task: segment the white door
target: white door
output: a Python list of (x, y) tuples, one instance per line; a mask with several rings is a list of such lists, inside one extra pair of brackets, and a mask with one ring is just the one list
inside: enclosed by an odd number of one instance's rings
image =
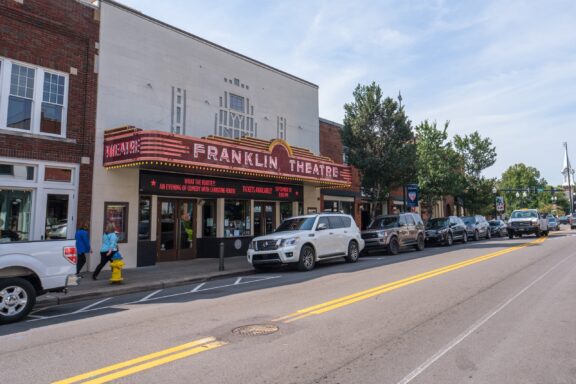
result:
[[(327, 217), (324, 216), (319, 218), (316, 227), (315, 235), (316, 241), (316, 248), (317, 256), (320, 257), (327, 256), (337, 252), (337, 247), (334, 240), (334, 234)], [(320, 225), (324, 226), (325, 224), (325, 229), (319, 229)]]
[(75, 215), (76, 209), (75, 196), (74, 192), (66, 190), (48, 189), (44, 189), (38, 203), (40, 205), (38, 211), (39, 213), (37, 231), (40, 235), (40, 240), (69, 239), (73, 239), (75, 235), (76, 223), (76, 219)]

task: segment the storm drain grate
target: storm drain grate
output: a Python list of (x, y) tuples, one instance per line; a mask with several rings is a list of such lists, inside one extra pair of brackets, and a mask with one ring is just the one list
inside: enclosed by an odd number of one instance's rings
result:
[(232, 330), (232, 333), (243, 336), (255, 336), (271, 334), (276, 332), (280, 329), (278, 326), (271, 324), (258, 324), (254, 325), (248, 325), (239, 327)]

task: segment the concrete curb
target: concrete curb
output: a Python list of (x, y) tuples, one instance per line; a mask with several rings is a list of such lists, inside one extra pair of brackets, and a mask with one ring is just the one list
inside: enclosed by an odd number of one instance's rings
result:
[(224, 272), (212, 275), (171, 279), (167, 280), (127, 286), (119, 285), (113, 286), (117, 289), (99, 289), (91, 291), (68, 294), (61, 296), (52, 296), (49, 294), (39, 297), (34, 308), (39, 309), (45, 308), (57, 305), (67, 304), (86, 300), (103, 298), (119, 296), (133, 293), (170, 288), (184, 285), (192, 283), (200, 283), (227, 277), (252, 275), (258, 272), (251, 270), (240, 270), (232, 272)]

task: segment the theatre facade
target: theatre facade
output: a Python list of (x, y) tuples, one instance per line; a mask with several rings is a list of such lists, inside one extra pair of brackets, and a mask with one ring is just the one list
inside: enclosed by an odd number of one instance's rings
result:
[[(91, 227), (93, 249), (99, 249), (105, 224), (112, 222), (120, 236), (120, 249), (128, 268), (147, 266), (167, 261), (219, 257), (220, 243), (224, 245), (226, 257), (245, 254), (252, 237), (272, 232), (285, 217), (322, 211), (321, 191), (326, 188), (347, 189), (351, 184), (350, 168), (320, 154), (320, 141), (317, 85), (174, 27), (111, 0), (101, 0), (100, 5), (100, 53), (98, 57), (98, 87)], [(99, 263), (100, 255), (94, 253), (89, 262), (91, 271)]]
[(130, 203), (117, 201), (105, 204), (105, 218), (117, 225), (122, 242), (137, 242), (136, 266), (152, 265), (158, 262), (188, 259), (198, 257), (217, 257), (222, 242), (227, 256), (244, 255), (252, 237), (272, 232), (283, 218), (305, 213), (319, 212), (318, 190), (323, 187), (348, 188), (352, 180), (349, 167), (338, 164), (326, 157), (316, 156), (307, 150), (290, 146), (285, 140), (277, 139), (267, 141), (253, 138), (231, 139), (220, 137), (197, 138), (157, 131), (147, 131), (133, 127), (122, 127), (106, 131), (104, 139), (103, 164), (110, 174), (133, 174), (128, 178), (138, 178), (138, 216), (137, 227), (130, 227)]

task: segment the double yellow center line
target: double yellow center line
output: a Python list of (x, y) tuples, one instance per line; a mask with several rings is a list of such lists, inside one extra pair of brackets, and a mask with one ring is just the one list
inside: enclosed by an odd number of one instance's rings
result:
[(402, 287), (459, 269), (490, 259), (536, 244), (542, 243), (545, 239), (544, 237), (534, 241), (478, 257), (416, 275), (382, 285), (363, 291), (299, 310), (288, 315), (272, 320), (274, 321), (288, 323), (295, 321), (314, 315), (318, 315), (349, 305)]
[(106, 383), (135, 373), (149, 369), (177, 360), (220, 347), (227, 344), (210, 337), (208, 337), (157, 352), (146, 355), (130, 360), (116, 364), (59, 381), (51, 384), (71, 384), (75, 383), (92, 384)]
[[(105, 383), (171, 362), (226, 345), (226, 342), (219, 341), (212, 337), (208, 337), (146, 355), (62, 380), (52, 384), (96, 384)], [(288, 323), (314, 315), (319, 315), (405, 286), (491, 259), (545, 241), (545, 237), (534, 241), (512, 247), (433, 270), (382, 285), (316, 305), (302, 309), (271, 321)]]

